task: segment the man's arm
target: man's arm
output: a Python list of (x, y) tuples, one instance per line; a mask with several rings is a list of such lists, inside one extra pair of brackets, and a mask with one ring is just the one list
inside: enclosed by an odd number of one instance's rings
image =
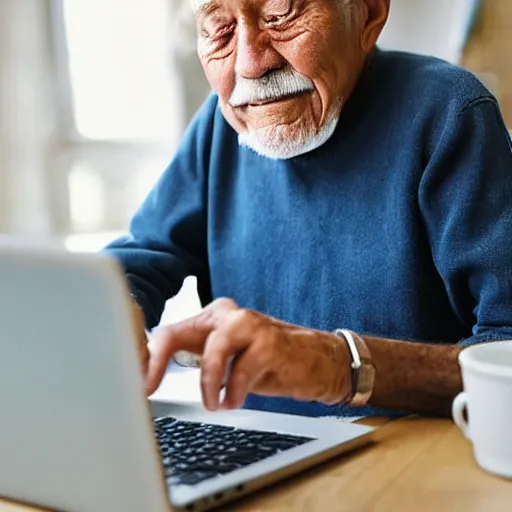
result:
[(443, 280), (452, 306), (462, 322), (472, 329), (474, 335), (453, 346), (400, 342), (364, 336), (375, 362), (376, 370), (376, 382), (371, 401), (373, 405), (432, 414), (449, 415), (452, 401), (462, 386), (458, 356), (464, 346), (489, 341), (512, 339), (512, 152), (510, 139), (495, 101), (489, 97), (474, 101), (458, 113), (453, 123), (442, 134), (421, 182), (419, 196), (420, 205), (429, 237), (434, 261)]
[(370, 350), (376, 370), (376, 378), (373, 392), (370, 401), (371, 405), (392, 409), (444, 416), (450, 415), (451, 405), (454, 398), (462, 389), (462, 384), (458, 359), (462, 346), (448, 346), (420, 343), (404, 342), (363, 336)]

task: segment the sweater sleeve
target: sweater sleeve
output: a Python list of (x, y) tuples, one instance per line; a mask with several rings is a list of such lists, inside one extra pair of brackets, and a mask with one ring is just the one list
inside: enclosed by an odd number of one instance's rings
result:
[(209, 282), (206, 241), (206, 193), (209, 155), (217, 100), (212, 95), (192, 121), (172, 161), (132, 219), (128, 235), (114, 241), (102, 251), (117, 260), (123, 269), (133, 296), (144, 312), (147, 326), (150, 329), (159, 323), (166, 301), (179, 292), (185, 278), (190, 275), (197, 276), (199, 288)]
[(440, 133), (421, 181), (419, 191), (419, 203), (429, 239), (435, 265), (444, 282), (452, 307), (462, 322), (472, 330), (472, 336), (459, 342), (464, 345), (496, 340), (512, 339), (512, 144), (496, 102), (491, 96), (472, 101), (453, 116)]

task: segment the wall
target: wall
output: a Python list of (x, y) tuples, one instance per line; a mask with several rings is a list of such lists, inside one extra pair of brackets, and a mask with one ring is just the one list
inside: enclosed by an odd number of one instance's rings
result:
[(509, 129), (512, 129), (512, 0), (482, 0), (482, 8), (479, 18), (465, 52), (462, 63), (465, 67), (482, 76), (484, 80), (493, 90), (499, 98), (504, 116)]
[(379, 45), (384, 48), (397, 49), (423, 54), (433, 55), (457, 64), (460, 61), (469, 26), (478, 0), (391, 0), (391, 9), (388, 22), (379, 40)]

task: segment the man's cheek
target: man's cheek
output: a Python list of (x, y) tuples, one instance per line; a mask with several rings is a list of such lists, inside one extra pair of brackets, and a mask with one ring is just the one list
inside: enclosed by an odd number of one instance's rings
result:
[(235, 111), (231, 107), (230, 105), (223, 102), (221, 102), (221, 110), (226, 121), (230, 124), (233, 129), (239, 133), (244, 133), (247, 129), (246, 124), (243, 119), (236, 115)]
[(204, 72), (205, 70), (205, 75), (209, 84), (212, 89), (213, 90), (219, 94), (220, 94), (219, 87), (219, 79), (217, 75), (209, 69), (211, 67), (203, 64)]

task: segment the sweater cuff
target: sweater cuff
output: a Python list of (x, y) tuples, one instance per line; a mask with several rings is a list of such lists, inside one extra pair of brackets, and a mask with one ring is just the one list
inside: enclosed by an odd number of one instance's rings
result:
[(464, 339), (458, 342), (458, 345), (466, 347), (482, 343), (512, 340), (512, 330), (504, 332), (490, 332), (478, 334)]
[(157, 326), (160, 320), (154, 312), (151, 306), (150, 302), (147, 298), (144, 292), (140, 291), (134, 284), (132, 280), (130, 275), (126, 275), (129, 288), (129, 292), (131, 297), (141, 309), (144, 315), (145, 320), (146, 334), (152, 330), (153, 328)]

